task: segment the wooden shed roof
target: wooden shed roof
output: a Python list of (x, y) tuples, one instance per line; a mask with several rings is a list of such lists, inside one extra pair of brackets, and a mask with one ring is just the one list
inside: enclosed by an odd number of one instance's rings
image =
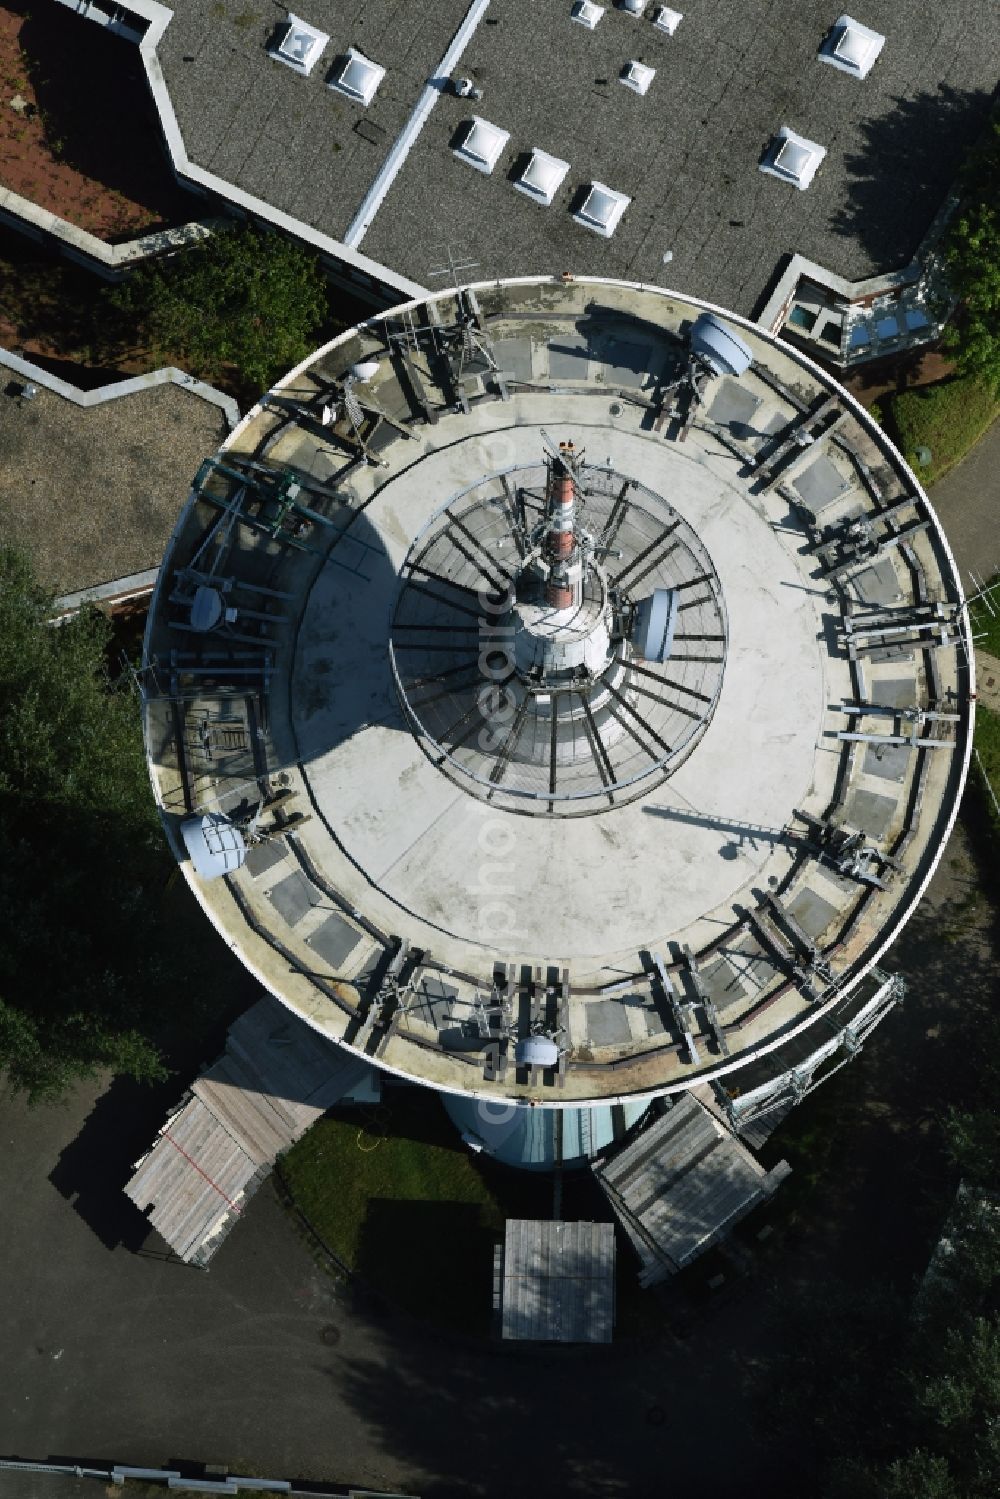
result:
[(769, 1173), (723, 1123), (690, 1094), (685, 1094), (660, 1118), (618, 1154), (597, 1164), (595, 1173), (636, 1248), (643, 1265), (640, 1279), (650, 1285), (678, 1271), (722, 1238), (736, 1222), (775, 1190), (791, 1169), (783, 1161)]
[(615, 1291), (615, 1232), (613, 1223), (541, 1221), (513, 1219), (506, 1223), (503, 1257), (501, 1302), (502, 1336), (506, 1339), (565, 1342), (611, 1342), (614, 1319)]

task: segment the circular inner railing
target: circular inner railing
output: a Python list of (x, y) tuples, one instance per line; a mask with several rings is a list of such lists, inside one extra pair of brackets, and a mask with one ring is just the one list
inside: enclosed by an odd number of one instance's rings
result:
[[(532, 610), (526, 538), (544, 523), (546, 470), (540, 462), (485, 476), (442, 507), (415, 540), (404, 562), (390, 638), (390, 662), (402, 709), (421, 747), (440, 768), (476, 796), (506, 809), (537, 816), (577, 816), (607, 811), (651, 790), (687, 758), (709, 725), (721, 688), (727, 648), (727, 622), (721, 587), (709, 554), (692, 528), (661, 495), (614, 469), (588, 466), (582, 473), (577, 502), (578, 522), (593, 556), (576, 611), (562, 631), (570, 641), (593, 632), (601, 648), (574, 667), (548, 674), (526, 670), (517, 638)], [(632, 641), (632, 622), (644, 599), (660, 589), (677, 590), (677, 622), (670, 655), (661, 663), (642, 659)]]

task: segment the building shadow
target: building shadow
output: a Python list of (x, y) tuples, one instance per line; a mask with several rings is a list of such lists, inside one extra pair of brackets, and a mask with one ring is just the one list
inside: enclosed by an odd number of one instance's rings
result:
[(390, 1306), (424, 1322), (469, 1335), (488, 1335), (492, 1313), (491, 1297), (493, 1246), (499, 1232), (490, 1228), (478, 1203), (375, 1198), (369, 1201), (358, 1244), (355, 1269), (366, 1289)]
[(739, 848), (745, 845), (754, 850), (761, 844), (772, 846), (781, 845), (791, 847), (803, 840), (792, 827), (786, 826), (780, 828), (664, 805), (651, 805), (647, 803), (643, 808), (645, 813), (682, 823), (728, 834), (734, 839), (733, 843), (725, 845), (720, 851), (723, 857), (734, 858)]
[(875, 263), (888, 269), (906, 266), (953, 184), (966, 156), (986, 124), (995, 97), (984, 90), (962, 90), (943, 83), (934, 91), (923, 92), (912, 98), (897, 98), (889, 113), (868, 117), (861, 125), (865, 143), (861, 151), (846, 157), (847, 186), (845, 203), (832, 215), (831, 227), (837, 233), (860, 244)]
[[(121, 1076), (99, 1097), (76, 1137), (63, 1150), (48, 1179), (108, 1250), (124, 1249), (134, 1254), (141, 1251), (154, 1230), (121, 1190), (136, 1160), (147, 1151), (168, 1107), (177, 1100), (176, 1080), (149, 1088)], [(156, 1252), (164, 1254), (158, 1237), (155, 1241)]]
[(98, 185), (149, 210), (160, 225), (177, 225), (197, 215), (199, 198), (179, 187), (169, 164), (137, 46), (64, 8), (36, 7), (18, 0), (8, 8), (25, 17), (17, 37), (45, 131), (45, 138), (56, 159), (68, 165)]
[[(898, 394), (945, 378), (953, 366), (939, 353), (924, 346), (906, 350), (889, 357), (858, 365), (851, 371), (849, 387), (854, 394), (864, 395), (870, 392)], [(880, 424), (898, 445), (898, 433), (891, 428), (892, 408), (890, 403), (882, 412)]]
[[(0, 225), (0, 305), (6, 330), (2, 342), (14, 353), (25, 354), (24, 343), (30, 342), (33, 350), (25, 355), (37, 365), (85, 390), (126, 376), (115, 365), (120, 346), (122, 353), (134, 340), (134, 329), (129, 329), (127, 341), (115, 340), (106, 324), (110, 307), (107, 283), (56, 253), (48, 245), (36, 243)], [(37, 353), (39, 346), (50, 352)]]
[(751, 316), (754, 321), (758, 318), (770, 299), (787, 268), (792, 258), (790, 253), (785, 253), (780, 257), (752, 307)]
[[(3, 1058), (13, 1087), (28, 1090), (38, 1102), (65, 1092), (75, 1081), (115, 1070), (121, 1075), (100, 1095), (75, 1139), (65, 1147), (50, 1179), (107, 1248), (139, 1248), (149, 1227), (122, 1196), (122, 1187), (182, 1089), (177, 1077), (193, 1077), (201, 1061), (218, 1047), (232, 1014), (245, 1007), (252, 980), (214, 936), (183, 881), (169, 880), (172, 867), (152, 808), (115, 806), (76, 805), (49, 790), (43, 795), (0, 795), (0, 887), (6, 919), (0, 951), (4, 1005), (11, 1020)], [(157, 1082), (140, 1083), (123, 1075), (130, 1069)], [(71, 857), (52, 859), (56, 847), (71, 851)], [(77, 772), (79, 785), (89, 772), (85, 766)]]
[(129, 375), (115, 366), (93, 365), (82, 366), (74, 360), (58, 358), (50, 355), (31, 352), (26, 358), (48, 374), (87, 391), (128, 379)]
[[(686, 1354), (658, 1345), (655, 1357), (637, 1355), (636, 1345), (566, 1345), (493, 1341), (479, 1349), (468, 1341), (405, 1333), (397, 1323), (391, 1360), (359, 1356), (347, 1368), (328, 1371), (340, 1394), (361, 1420), (382, 1432), (388, 1447), (432, 1475), (421, 1490), (429, 1496), (508, 1496), (516, 1493), (605, 1496), (662, 1494), (662, 1474), (669, 1469), (672, 1485), (698, 1492), (729, 1493), (739, 1471), (745, 1492), (756, 1492), (760, 1455), (751, 1456), (741, 1412), (729, 1410), (726, 1443), (711, 1440), (712, 1394), (732, 1387), (736, 1362), (724, 1351), (712, 1369), (697, 1368)], [(455, 1260), (450, 1246), (439, 1246), (438, 1258), (425, 1268), (448, 1282)], [(474, 1293), (489, 1306), (491, 1302), (491, 1268)], [(391, 1216), (376, 1220), (387, 1233), (394, 1226)], [(662, 1422), (662, 1406), (670, 1407), (671, 1420)]]

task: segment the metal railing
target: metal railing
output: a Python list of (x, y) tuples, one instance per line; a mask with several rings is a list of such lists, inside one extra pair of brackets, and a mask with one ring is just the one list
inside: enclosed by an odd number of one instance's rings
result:
[(59, 1475), (80, 1479), (94, 1479), (121, 1489), (127, 1494), (129, 1480), (145, 1484), (161, 1483), (167, 1491), (204, 1493), (222, 1495), (237, 1495), (241, 1493), (277, 1493), (319, 1499), (414, 1499), (414, 1497), (341, 1485), (327, 1488), (319, 1488), (311, 1484), (308, 1489), (297, 1489), (291, 1480), (258, 1478), (234, 1475), (219, 1479), (190, 1477), (175, 1469), (168, 1470), (117, 1464), (109, 1467), (98, 1467), (0, 1459), (0, 1473), (5, 1471)]

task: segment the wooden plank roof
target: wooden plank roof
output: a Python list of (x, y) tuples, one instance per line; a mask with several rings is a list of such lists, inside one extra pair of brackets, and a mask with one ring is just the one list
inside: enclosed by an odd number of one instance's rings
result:
[(200, 1098), (192, 1098), (161, 1128), (160, 1135), (126, 1187), (126, 1194), (142, 1211), (150, 1206), (149, 1221), (183, 1260), (195, 1259), (200, 1247), (218, 1233), (231, 1214), (238, 1214), (259, 1166), (231, 1135)]
[(148, 1215), (151, 1223), (181, 1259), (204, 1264), (280, 1154), (291, 1146), (325, 1110), (355, 1087), (368, 1071), (367, 1064), (310, 1030), (269, 996), (250, 1008), (231, 1028), (225, 1054), (193, 1084), (190, 1098), (167, 1121), (125, 1188), (127, 1196)]
[(503, 1259), (501, 1317), (503, 1338), (578, 1343), (611, 1341), (614, 1321), (615, 1279), (615, 1240), (613, 1223), (539, 1221), (512, 1219), (506, 1223)]
[(594, 1167), (597, 1176), (637, 1250), (643, 1265), (641, 1279), (648, 1285), (677, 1272), (725, 1235), (734, 1224), (774, 1191), (791, 1169), (783, 1161), (769, 1173), (725, 1125), (691, 1094), (686, 1094), (624, 1150)]

